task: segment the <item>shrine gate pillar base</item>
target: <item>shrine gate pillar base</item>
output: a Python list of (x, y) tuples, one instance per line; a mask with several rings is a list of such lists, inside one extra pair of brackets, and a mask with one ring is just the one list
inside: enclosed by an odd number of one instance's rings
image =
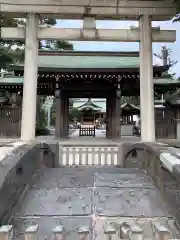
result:
[(25, 39), (25, 56), (24, 73), (23, 96), (22, 110), (21, 133), (21, 140), (26, 141), (34, 140), (35, 138), (36, 120), (36, 113), (37, 91), (37, 81), (38, 73), (37, 75), (38, 57), (38, 41), (37, 37), (38, 23), (38, 17), (37, 15), (33, 13), (28, 13), (27, 16), (26, 23), (26, 27), (25, 32), (26, 30)]
[(152, 31), (151, 20), (150, 16), (146, 15), (142, 15), (140, 18), (140, 96), (141, 128), (141, 140), (144, 142), (154, 142), (155, 140), (155, 129), (154, 108), (154, 92), (153, 73), (152, 52)]

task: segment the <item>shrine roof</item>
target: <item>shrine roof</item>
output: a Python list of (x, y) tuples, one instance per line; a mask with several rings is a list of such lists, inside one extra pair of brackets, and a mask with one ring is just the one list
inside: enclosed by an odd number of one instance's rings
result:
[[(73, 107), (79, 109), (79, 110), (83, 110), (87, 108), (91, 109), (95, 111), (106, 112), (106, 100), (104, 99), (95, 99), (91, 98), (93, 99), (82, 99), (75, 101), (74, 102)], [(133, 104), (129, 103), (126, 102), (121, 105), (121, 109), (124, 111), (128, 112), (131, 111), (135, 111), (137, 114), (140, 110), (140, 107)]]
[[(72, 56), (74, 57), (68, 56), (39, 56), (38, 64), (38, 68), (43, 69), (41, 68), (48, 69), (82, 69), (91, 69), (118, 68), (137, 68), (139, 65), (139, 57), (115, 57), (109, 56), (111, 57), (95, 56)], [(22, 67), (25, 65), (11, 65), (12, 68), (17, 69), (17, 67)]]
[(139, 111), (140, 111), (140, 107), (135, 105), (131, 103), (125, 102), (127, 103), (124, 103), (121, 105), (121, 109), (123, 109), (127, 111), (134, 110), (132, 109)]
[(23, 77), (9, 76), (3, 76), (5, 77), (0, 77), (0, 86), (1, 84), (4, 85), (6, 84), (9, 85), (7, 84), (12, 85), (16, 85), (23, 84), (24, 80), (24, 78)]
[[(18, 84), (23, 84), (24, 80), (24, 77), (20, 76), (7, 75), (6, 77), (6, 75), (1, 77), (0, 78), (0, 84), (13, 84), (11, 85)], [(154, 84), (157, 85), (176, 85), (180, 86), (180, 80), (176, 79), (172, 79), (171, 77), (166, 78), (164, 77), (160, 78), (154, 78)]]
[[(38, 67), (40, 71), (53, 71), (69, 70), (73, 71), (73, 69), (83, 70), (86, 69), (96, 70), (99, 69), (119, 69), (123, 68), (128, 69), (139, 68), (140, 62), (139, 56), (139, 52), (99, 52), (101, 51), (96, 52), (66, 51), (44, 51), (39, 51), (38, 62)], [(17, 70), (23, 70), (24, 64), (12, 64), (10, 69)], [(163, 66), (153, 66), (157, 68), (163, 69)]]
[(88, 108), (93, 110), (96, 111), (104, 112), (106, 108), (106, 100), (99, 100), (91, 99), (92, 98), (86, 100), (85, 98), (83, 101), (75, 101), (73, 105), (73, 107), (77, 108), (81, 111), (83, 111), (83, 110)]

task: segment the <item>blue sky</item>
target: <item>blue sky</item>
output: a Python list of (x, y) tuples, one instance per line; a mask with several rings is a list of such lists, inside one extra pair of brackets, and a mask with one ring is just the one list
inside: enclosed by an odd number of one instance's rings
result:
[[(139, 49), (139, 44), (137, 43), (126, 43), (118, 42), (120, 43), (114, 42), (73, 42), (75, 51), (76, 50), (98, 51), (138, 51)], [(152, 26), (159, 26), (162, 28), (160, 29), (169, 30), (176, 30), (176, 42), (174, 43), (153, 43), (153, 52), (156, 53), (160, 53), (161, 49), (161, 46), (165, 45), (172, 50), (171, 57), (172, 60), (180, 60), (180, 27), (180, 23), (174, 23), (171, 21), (162, 21), (160, 22), (154, 22), (153, 21)], [(133, 25), (133, 26), (138, 25), (138, 23), (134, 21), (97, 21), (97, 28), (118, 29), (128, 28)], [(83, 22), (80, 20), (58, 20), (58, 22), (57, 27), (72, 28), (80, 28), (83, 26)], [(172, 68), (174, 69), (170, 70), (177, 75), (179, 78), (180, 74), (180, 61)], [(158, 59), (154, 57), (154, 63), (159, 63)]]

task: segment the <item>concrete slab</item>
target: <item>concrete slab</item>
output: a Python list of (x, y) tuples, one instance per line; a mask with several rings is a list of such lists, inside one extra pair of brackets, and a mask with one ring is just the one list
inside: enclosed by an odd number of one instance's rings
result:
[(44, 169), (37, 174), (37, 178), (33, 181), (32, 188), (39, 189), (47, 189), (45, 190), (56, 188), (60, 189), (61, 188), (75, 188), (79, 187), (81, 188), (88, 187), (92, 187), (94, 182), (93, 178), (93, 174), (87, 174), (87, 169), (85, 172), (83, 167), (78, 169), (76, 168), (62, 168), (60, 169)]
[(92, 199), (92, 190), (87, 188), (64, 188), (60, 189), (58, 188), (54, 188), (50, 190), (43, 189), (39, 190), (32, 189), (28, 191), (23, 201), (22, 206), (20, 210), (16, 215), (21, 216), (58, 216), (87, 215), (91, 214), (92, 210), (91, 197)]
[(129, 171), (127, 172), (120, 171), (119, 173), (96, 173), (95, 178), (96, 186), (99, 187), (105, 187), (107, 186), (113, 188), (115, 187), (118, 188), (126, 187), (131, 188), (155, 188), (155, 187), (150, 179), (147, 175), (146, 176), (142, 170), (142, 172), (138, 171), (136, 173), (133, 169), (129, 169)]
[[(78, 239), (77, 229), (81, 226), (87, 225), (90, 229), (93, 237), (89, 239), (100, 239), (99, 237), (102, 233), (104, 224), (108, 221), (122, 222), (125, 217), (136, 219), (143, 215), (149, 219), (155, 218), (155, 219), (163, 217), (172, 218), (172, 215), (168, 209), (159, 192), (154, 186), (152, 182), (142, 170), (134, 169), (125, 169), (102, 167), (88, 167), (70, 168), (66, 167), (57, 169), (42, 169), (37, 175), (31, 186), (17, 207), (12, 224), (15, 225), (16, 239), (21, 240), (22, 234), (26, 227), (33, 224), (39, 224), (40, 228), (40, 240), (50, 236), (52, 230), (56, 225), (63, 224), (67, 233), (67, 240), (74, 240)], [(98, 232), (101, 228), (101, 234)]]
[(128, 217), (126, 216), (133, 217), (138, 217), (142, 215), (146, 217), (156, 217), (171, 216), (170, 210), (168, 212), (168, 207), (162, 199), (160, 194), (157, 189), (125, 188), (120, 189), (116, 188), (112, 189), (113, 188), (97, 188), (94, 193), (94, 204), (96, 208), (96, 214), (102, 216), (115, 216)]

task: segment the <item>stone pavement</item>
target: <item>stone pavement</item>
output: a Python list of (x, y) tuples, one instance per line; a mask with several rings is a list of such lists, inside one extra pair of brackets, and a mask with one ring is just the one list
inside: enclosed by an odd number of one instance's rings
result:
[(172, 215), (167, 205), (163, 200), (159, 191), (156, 189), (151, 180), (143, 171), (135, 169), (124, 169), (103, 167), (95, 168), (90, 167), (78, 168), (65, 168), (55, 169), (43, 169), (38, 172), (29, 189), (17, 206), (14, 218), (11, 223), (15, 226), (16, 239), (23, 239), (23, 233), (28, 226), (38, 224), (39, 226), (39, 239), (50, 239), (52, 230), (56, 225), (64, 227), (66, 234), (67, 240), (75, 240), (79, 239), (77, 232), (80, 227), (83, 227), (90, 232), (90, 239), (98, 240), (105, 239), (104, 232), (105, 225), (110, 224), (118, 229), (123, 222), (134, 224), (138, 224), (145, 233), (146, 237), (153, 240), (152, 223), (159, 221), (164, 224), (170, 226), (175, 238), (177, 233), (173, 223)]

